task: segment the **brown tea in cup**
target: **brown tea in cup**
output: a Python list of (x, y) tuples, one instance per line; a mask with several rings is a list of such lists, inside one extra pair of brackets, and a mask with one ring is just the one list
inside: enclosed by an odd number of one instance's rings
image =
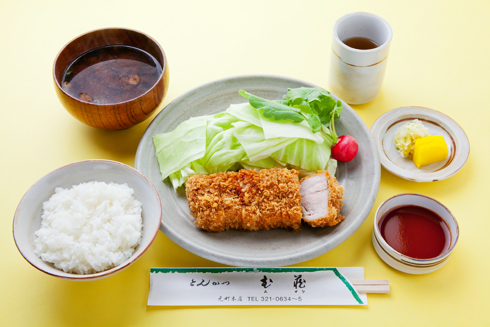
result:
[(379, 44), (377, 43), (373, 40), (369, 38), (365, 37), (352, 37), (341, 41), (348, 46), (352, 48), (362, 50), (366, 50), (373, 49), (379, 47)]

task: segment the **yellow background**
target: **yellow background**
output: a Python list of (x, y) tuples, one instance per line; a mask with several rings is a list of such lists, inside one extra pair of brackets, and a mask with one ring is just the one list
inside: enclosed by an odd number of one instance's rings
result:
[[(0, 326), (243, 326), (343, 326), (356, 324), (374, 326), (490, 326), (488, 299), (490, 291), (489, 275), (490, 226), (488, 189), (490, 157), (490, 2), (471, 0), (356, 1), (352, 0), (242, 1), (103, 1), (45, 1), (0, 0), (0, 185), (0, 240), (2, 260), (0, 267)], [(140, 30), (154, 37), (164, 47), (170, 66), (170, 90), (159, 111), (172, 100), (192, 88), (216, 79), (243, 74), (272, 74), (292, 77), (327, 87), (332, 26), (337, 18), (352, 11), (368, 11), (384, 17), (392, 26), (394, 34), (383, 91), (374, 102), (354, 108), (369, 128), (380, 115), (391, 109), (409, 105), (425, 106), (441, 111), (456, 120), (467, 133), (471, 146), (470, 160), (459, 173), (447, 180), (426, 184), (405, 181), (382, 169), (380, 190), (373, 209), (360, 229), (344, 243), (328, 253), (295, 266), (363, 266), (366, 279), (388, 279), (392, 288), (391, 294), (368, 295), (369, 305), (358, 307), (146, 307), (150, 267), (180, 267), (221, 266), (190, 253), (176, 245), (160, 232), (152, 246), (135, 265), (114, 276), (100, 281), (82, 283), (60, 280), (39, 272), (28, 264), (17, 251), (12, 235), (12, 220), (17, 204), (31, 185), (48, 172), (71, 162), (94, 158), (111, 159), (131, 165), (140, 139), (151, 119), (133, 128), (122, 131), (102, 131), (83, 125), (65, 111), (55, 95), (52, 79), (52, 63), (59, 50), (74, 37), (90, 30), (105, 27), (125, 27)], [(378, 205), (389, 197), (402, 192), (421, 193), (435, 198), (448, 206), (458, 220), (460, 228), (459, 242), (447, 265), (433, 274), (417, 276), (401, 273), (387, 266), (376, 254), (371, 243), (373, 216)]]

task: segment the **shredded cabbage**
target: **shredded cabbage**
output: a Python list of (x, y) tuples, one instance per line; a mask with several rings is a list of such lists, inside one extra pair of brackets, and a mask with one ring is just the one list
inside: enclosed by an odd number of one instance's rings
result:
[(399, 128), (396, 133), (395, 140), (395, 145), (401, 156), (408, 158), (412, 158), (413, 156), (415, 141), (420, 138), (430, 136), (430, 134), (427, 127), (424, 126), (420, 120), (416, 119), (406, 123)]
[[(190, 176), (197, 174), (210, 174), (243, 168), (248, 169), (259, 169), (279, 167), (293, 168), (298, 170), (304, 175), (322, 170), (328, 170), (333, 176), (338, 162), (330, 158), (332, 143), (330, 139), (319, 132), (314, 132), (306, 121), (295, 123), (290, 120), (275, 120), (271, 118), (265, 118), (263, 110), (258, 110), (247, 103), (241, 104), (232, 104), (226, 111), (219, 114), (192, 118), (181, 123), (176, 129), (171, 132), (153, 136), (153, 141), (163, 181), (168, 179), (175, 190), (184, 184)], [(315, 96), (312, 100), (317, 107), (320, 102)], [(330, 98), (323, 94), (322, 101), (327, 102)], [(295, 89), (287, 91), (294, 93)]]

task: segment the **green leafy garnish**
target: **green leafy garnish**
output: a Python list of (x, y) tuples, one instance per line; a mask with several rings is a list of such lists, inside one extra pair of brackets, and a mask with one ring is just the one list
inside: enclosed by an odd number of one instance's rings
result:
[(304, 120), (303, 116), (300, 109), (290, 107), (281, 103), (261, 98), (240, 89), (239, 93), (244, 97), (249, 99), (249, 103), (256, 109), (263, 109), (264, 111), (263, 115), (267, 118), (271, 118), (275, 120), (291, 120), (296, 123), (298, 123)]
[(337, 141), (334, 125), (334, 120), (339, 118), (342, 107), (341, 102), (333, 99), (327, 91), (319, 88), (289, 89), (285, 98), (281, 100), (267, 100), (241, 90), (241, 95), (248, 99), (247, 103), (233, 104), (224, 112), (218, 114), (191, 118), (183, 122), (171, 132), (160, 134), (153, 136), (153, 143), (162, 178), (169, 181), (175, 189), (183, 186), (189, 177), (196, 174), (210, 174), (243, 168), (250, 169), (264, 169), (285, 167), (296, 169), (303, 175), (321, 170), (327, 170), (334, 174), (337, 162), (331, 156), (331, 150)]
[(307, 122), (313, 133), (321, 132), (332, 144), (336, 144), (338, 139), (334, 125), (334, 120), (340, 118), (340, 114), (342, 110), (342, 104), (340, 100), (336, 100), (331, 97), (329, 92), (320, 88), (304, 88), (289, 89), (285, 98), (279, 101), (266, 100), (242, 90), (238, 91), (241, 95), (248, 99), (251, 106), (258, 110), (263, 110), (263, 116), (277, 121), (286, 120), (291, 120), (295, 123)]

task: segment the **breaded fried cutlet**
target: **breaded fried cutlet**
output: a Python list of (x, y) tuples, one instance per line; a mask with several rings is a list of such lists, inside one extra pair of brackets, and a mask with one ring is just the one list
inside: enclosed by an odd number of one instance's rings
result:
[(341, 201), (343, 199), (343, 187), (339, 185), (335, 177), (332, 177), (328, 171), (321, 171), (317, 173), (303, 178), (300, 182), (301, 186), (300, 190), (302, 199), (301, 203), (303, 211), (303, 220), (311, 226), (316, 227), (333, 226), (344, 220), (344, 216), (340, 215), (340, 210), (343, 205)]
[(186, 184), (186, 193), (189, 206), (195, 219), (195, 225), (208, 231), (219, 232), (230, 229), (246, 230), (250, 231), (265, 230), (273, 228), (285, 228), (293, 230), (299, 230), (301, 226), (302, 213), (301, 204), (300, 185), (297, 171), (293, 170), (274, 168), (257, 171), (251, 170), (241, 170), (237, 172), (227, 172), (209, 175), (196, 175), (189, 178)]

